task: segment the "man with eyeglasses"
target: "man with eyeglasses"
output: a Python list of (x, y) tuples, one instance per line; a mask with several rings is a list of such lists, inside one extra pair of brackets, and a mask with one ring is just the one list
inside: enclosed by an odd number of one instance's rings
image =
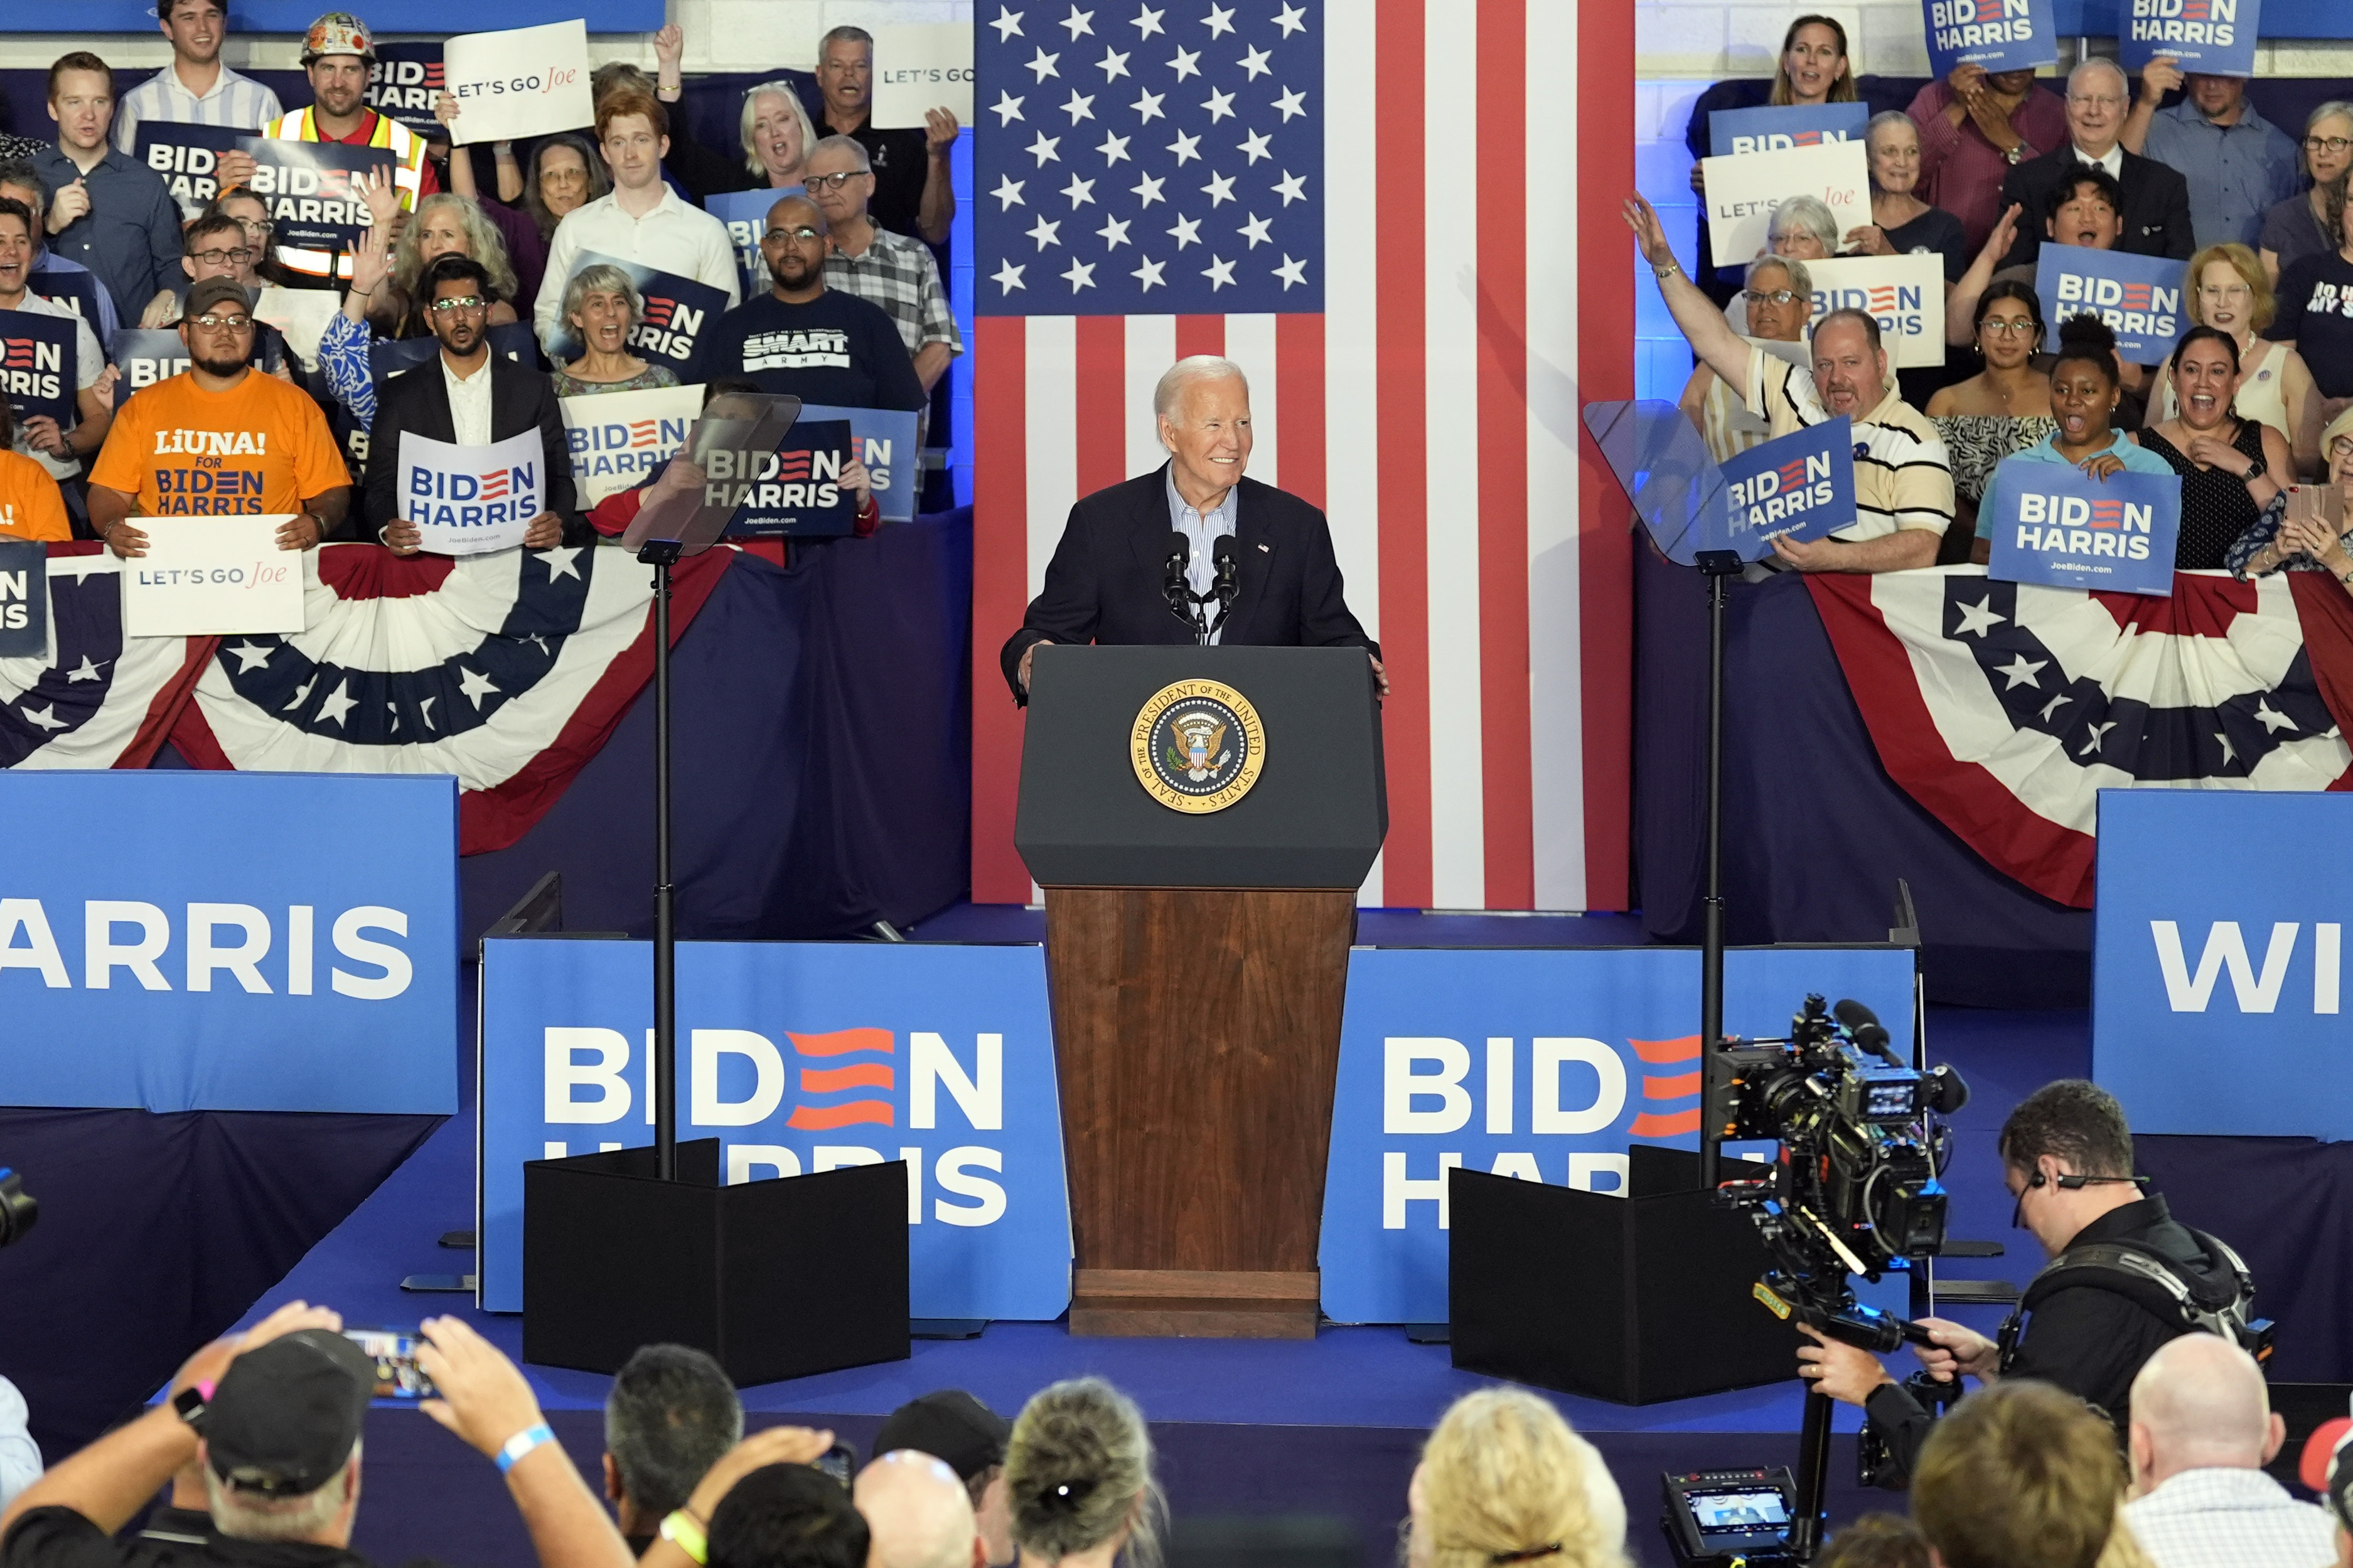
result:
[(727, 313), (714, 331), (707, 362), (712, 375), (742, 375), (770, 394), (797, 395), (807, 404), (916, 411), (927, 399), (896, 325), (878, 305), (827, 286), (827, 262), (834, 248), (825, 216), (813, 199), (794, 195), (775, 202), (768, 213), (760, 247), (773, 283), (769, 290)]
[(249, 367), (256, 326), (244, 288), (231, 278), (212, 278), (192, 286), (179, 331), (191, 360), (187, 370), (135, 393), (118, 413), (90, 476), (90, 510), (94, 531), (118, 556), (132, 560), (146, 553), (149, 536), (132, 518), (288, 515), (275, 535), (280, 550), (304, 551), (341, 533), (350, 500), (350, 480), (332, 433), (315, 403), (297, 388)]
[[(2296, 191), (2303, 174), (2295, 143), (2246, 101), (2243, 78), (2209, 73), (2183, 73), (2174, 59), (2159, 55), (2143, 68), (2141, 95), (2119, 133), (2122, 146), (2179, 171), (2188, 183), (2195, 245), (2200, 248), (2222, 243), (2256, 244), (2266, 209)], [(2168, 92), (2187, 88), (2183, 99), (2160, 111), (2156, 107)]]
[[(1915, 1350), (1932, 1380), (1947, 1384), (1965, 1375), (1989, 1384), (2007, 1377), (2047, 1381), (2098, 1407), (2116, 1425), (2120, 1447), (2129, 1427), (2131, 1386), (2144, 1363), (2163, 1345), (2197, 1328), (2157, 1279), (2166, 1275), (2243, 1310), (2247, 1296), (2238, 1259), (2225, 1246), (2173, 1220), (2163, 1195), (2143, 1193), (2124, 1109), (2109, 1092), (2085, 1080), (2049, 1082), (2018, 1103), (1997, 1138), (2006, 1187), (2014, 1197), (2013, 1226), (2030, 1231), (2052, 1263), (2029, 1287), (1999, 1341), (1944, 1318), (1922, 1319), (1936, 1344)], [(1879, 1483), (1898, 1484), (1908, 1472), (1933, 1420), (1914, 1393), (1866, 1351), (1801, 1330), (1817, 1342), (1799, 1349), (1800, 1376), (1834, 1399), (1863, 1407), (1888, 1456)], [(2149, 1271), (2138, 1281), (2118, 1253), (2147, 1260)]]
[[(257, 292), (248, 281), (254, 255), (243, 225), (236, 218), (216, 211), (195, 220), (185, 232), (186, 248), (181, 260), (188, 286), (160, 291), (142, 314), (141, 327), (155, 330), (177, 324), (185, 316), (185, 300), (194, 284), (214, 278), (227, 278), (245, 288), (249, 301)], [(256, 321), (252, 363), (271, 374), (291, 381), (294, 363), (282, 333), (269, 322)]]
[(2120, 186), (2122, 231), (2115, 248), (2126, 253), (2188, 260), (2196, 248), (2188, 184), (2179, 171), (2130, 150), (2118, 140), (2126, 121), (2129, 87), (2125, 72), (2113, 60), (2096, 57), (2079, 63), (2068, 76), (2066, 104), (2071, 144), (2018, 165), (2004, 180), (2000, 199), (2002, 209), (2018, 205), (2027, 216), (2001, 266), (2033, 266), (2044, 236), (2032, 216), (2046, 212), (2049, 193), (2084, 165), (2099, 168)]
[(46, 188), (30, 159), (0, 160), (0, 196), (22, 202), (33, 215), (35, 254), (30, 277), (31, 292), (68, 306), (92, 326), (101, 344), (110, 343), (121, 322), (111, 293), (88, 268), (51, 251), (45, 243)]
[(837, 135), (820, 140), (807, 155), (806, 189), (824, 215), (833, 246), (823, 270), (827, 286), (873, 302), (889, 314), (904, 343), (922, 387), (928, 395), (964, 348), (935, 262), (928, 247), (877, 226), (869, 210), (876, 182), (865, 149), (850, 137)]
[(420, 552), (419, 530), (403, 517), (399, 483), (401, 435), (406, 432), (462, 447), (479, 447), (536, 429), (542, 441), (544, 510), (530, 521), (522, 540), (525, 549), (593, 544), (595, 532), (575, 507), (567, 436), (549, 377), (489, 349), (487, 315), (495, 297), (486, 268), (471, 257), (449, 253), (434, 260), (418, 284), (439, 351), (433, 364), (394, 376), (380, 387), (370, 444), (379, 459), (368, 463), (362, 500), (362, 533), (403, 556)]
[(12, 310), (70, 321), (76, 323), (75, 422), (61, 427), (55, 418), (45, 414), (16, 421), (10, 443), (12, 449), (32, 458), (60, 485), (69, 510), (79, 522), (87, 516), (82, 485), (83, 459), (99, 449), (113, 415), (100, 384), (107, 366), (90, 325), (70, 309), (35, 293), (30, 285), (37, 218), (23, 203), (0, 195), (0, 313)]
[(880, 225), (893, 232), (918, 236), (934, 246), (947, 243), (955, 206), (950, 153), (961, 131), (956, 117), (944, 107), (926, 110), (923, 129), (878, 129), (872, 124), (873, 37), (865, 28), (846, 25), (832, 27), (820, 40), (815, 74), (824, 101), (818, 131), (850, 137), (867, 152), (875, 178), (872, 203)]
[(681, 197), (662, 178), (662, 161), (669, 146), (667, 114), (659, 101), (646, 93), (623, 88), (596, 101), (596, 137), (614, 180), (611, 192), (566, 214), (551, 237), (543, 283), (534, 308), (535, 334), (552, 358), (567, 330), (560, 310), (565, 289), (587, 252), (642, 265), (723, 290), (732, 309), (742, 298), (733, 247), (723, 222)]

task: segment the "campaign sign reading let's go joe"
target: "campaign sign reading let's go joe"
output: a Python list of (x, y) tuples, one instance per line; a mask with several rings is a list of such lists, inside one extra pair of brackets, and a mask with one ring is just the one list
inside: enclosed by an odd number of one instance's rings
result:
[(2116, 332), (2119, 359), (2130, 363), (2155, 364), (2170, 353), (2177, 335), (2189, 324), (2181, 299), (2185, 265), (2177, 260), (2045, 242), (2037, 255), (2036, 290), (2054, 340), (2060, 324), (2077, 314), (2092, 314)]
[(2170, 595), (2180, 510), (2180, 479), (2176, 476), (2117, 472), (2097, 480), (2072, 465), (2007, 462), (2001, 484), (1989, 488), (1991, 551), (1988, 574), (1994, 579), (2073, 589)]
[(1942, 80), (1960, 65), (1978, 64), (1990, 74), (2055, 63), (2058, 58), (2050, 0), (1922, 0), (1932, 76)]
[(1945, 285), (1942, 256), (1934, 253), (1917, 252), (1882, 257), (1835, 258), (1805, 264), (1814, 287), (1811, 322), (1817, 322), (1831, 310), (1859, 310), (1875, 320), (1892, 365), (1900, 368), (1941, 366), (1945, 359)]
[(304, 596), (306, 569), (315, 572), (315, 552), (280, 549), (275, 536), (292, 514), (142, 517), (133, 524), (147, 535), (147, 553), (123, 563), (121, 574), (125, 637), (191, 637), (243, 634), (299, 634), (306, 628)]
[(1869, 105), (1858, 101), (1814, 106), (1786, 105), (1710, 111), (1709, 120), (1710, 153), (1719, 157), (1819, 145), (1828, 142), (1864, 140), (1870, 113)]
[(2119, 0), (2119, 54), (2122, 66), (2136, 76), (2155, 57), (2172, 58), (2186, 72), (2252, 78), (2261, 22), (2261, 0)]
[(444, 86), (459, 101), (459, 112), (449, 132), (459, 145), (503, 141), (589, 126), (594, 121), (584, 20), (575, 19), (539, 26), (449, 37), (442, 46)]
[(1761, 443), (1720, 465), (1726, 484), (1730, 547), (1751, 562), (1771, 553), (1771, 542), (1776, 536), (1807, 542), (1853, 524), (1856, 518), (1851, 421), (1843, 416)]
[[(914, 1316), (1051, 1321), (1068, 1306), (1071, 1236), (1042, 955), (1039, 946), (683, 942), (678, 946), (677, 1120), (681, 1141), (718, 1135), (729, 1184), (902, 1159), (908, 1165), (911, 1310)], [(652, 1142), (650, 947), (643, 942), (490, 939), (482, 946), (479, 1304), (491, 1311), (522, 1310), (523, 1163)]]
[(1869, 184), (1864, 146), (1861, 139), (1702, 160), (1712, 251), (1721, 266), (1737, 265), (1767, 248), (1769, 218), (1781, 202), (1796, 195), (1812, 195), (1829, 206), (1841, 235), (1870, 220)]

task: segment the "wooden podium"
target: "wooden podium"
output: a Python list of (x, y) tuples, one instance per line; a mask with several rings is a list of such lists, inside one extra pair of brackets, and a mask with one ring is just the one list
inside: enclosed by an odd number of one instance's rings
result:
[(1075, 1246), (1071, 1330), (1078, 1334), (1312, 1338), (1319, 1317), (1317, 1247), (1355, 895), (1387, 828), (1378, 710), (1362, 649), (1039, 647), (1035, 659), (1015, 839), (1034, 878), (1046, 889), (1048, 968)]

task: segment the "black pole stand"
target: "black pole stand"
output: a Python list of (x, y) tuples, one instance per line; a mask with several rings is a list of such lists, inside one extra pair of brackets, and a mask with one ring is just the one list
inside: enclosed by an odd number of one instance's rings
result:
[(655, 568), (654, 605), (656, 737), (655, 745), (656, 885), (654, 890), (653, 991), (654, 1029), (653, 1089), (658, 1177), (665, 1182), (677, 1180), (675, 935), (671, 854), (671, 731), (670, 650), (671, 568), (683, 553), (680, 541), (649, 540), (641, 546), (637, 559)]
[(1825, 1493), (1834, 1400), (1810, 1385), (1805, 1395), (1799, 1460), (1795, 1477), (1796, 1507), (1792, 1510), (1788, 1539), (1790, 1558), (1798, 1563), (1811, 1563), (1822, 1545), (1826, 1521)]
[(1702, 964), (1702, 1068), (1701, 1188), (1711, 1193), (1718, 1186), (1722, 1114), (1719, 1058), (1723, 1048), (1724, 946), (1724, 905), (1721, 884), (1721, 813), (1723, 746), (1724, 619), (1726, 580), (1742, 573), (1743, 563), (1735, 551), (1701, 551), (1694, 557), (1695, 565), (1707, 578), (1710, 610), (1710, 644), (1707, 723), (1705, 865)]

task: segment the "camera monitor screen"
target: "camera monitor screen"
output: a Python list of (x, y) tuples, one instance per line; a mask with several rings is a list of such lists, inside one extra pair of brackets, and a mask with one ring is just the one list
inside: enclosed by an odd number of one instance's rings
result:
[(1687, 1501), (1703, 1532), (1748, 1531), (1783, 1526), (1788, 1522), (1784, 1499), (1777, 1489), (1694, 1495)]

